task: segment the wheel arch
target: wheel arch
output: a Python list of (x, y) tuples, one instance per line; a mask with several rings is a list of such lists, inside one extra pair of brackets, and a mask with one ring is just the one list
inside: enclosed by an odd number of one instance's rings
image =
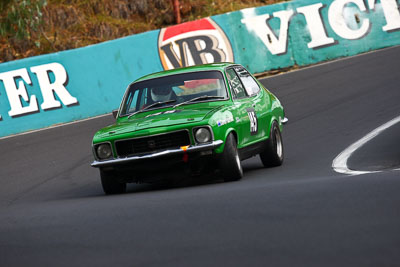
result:
[(285, 114), (284, 110), (282, 106), (278, 106), (280, 107), (275, 107), (271, 112), (271, 116), (269, 121), (268, 130), (268, 137), (269, 137), (271, 130), (272, 124), (276, 121), (278, 125), (281, 132), (282, 132), (283, 128), (282, 120), (285, 118)]
[(222, 145), (216, 149), (216, 153), (222, 153), (224, 149), (227, 138), (230, 135), (228, 134), (233, 134), (234, 137), (237, 145), (238, 145), (238, 139), (239, 141), (238, 137), (239, 138), (238, 134), (234, 128), (228, 128), (225, 132), (224, 136), (224, 140), (222, 141), (224, 141)]

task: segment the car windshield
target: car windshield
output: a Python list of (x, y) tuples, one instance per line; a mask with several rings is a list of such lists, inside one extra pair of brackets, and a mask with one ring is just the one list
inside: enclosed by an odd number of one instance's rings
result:
[(218, 71), (200, 71), (198, 72), (179, 74), (161, 77), (134, 83), (130, 85), (125, 96), (120, 115), (123, 116), (147, 110), (162, 108), (168, 106), (176, 106), (183, 105), (200, 101), (213, 101), (227, 98), (227, 93), (222, 73)]

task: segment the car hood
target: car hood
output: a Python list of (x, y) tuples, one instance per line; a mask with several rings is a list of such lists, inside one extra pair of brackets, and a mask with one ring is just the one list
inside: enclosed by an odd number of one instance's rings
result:
[(118, 135), (141, 130), (146, 129), (167, 126), (197, 122), (202, 120), (210, 113), (217, 110), (224, 105), (219, 106), (194, 108), (159, 110), (151, 111), (153, 112), (140, 113), (128, 119), (127, 118), (113, 125), (104, 128), (97, 133), (97, 137), (102, 138), (102, 137)]

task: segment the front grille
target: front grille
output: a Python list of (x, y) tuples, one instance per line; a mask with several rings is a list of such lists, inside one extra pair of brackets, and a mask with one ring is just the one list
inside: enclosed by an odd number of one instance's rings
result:
[(190, 140), (188, 131), (180, 131), (176, 132), (158, 135), (138, 138), (120, 141), (117, 141), (115, 144), (118, 157), (125, 157), (140, 154), (160, 151), (168, 149), (175, 149), (184, 146), (190, 145)]

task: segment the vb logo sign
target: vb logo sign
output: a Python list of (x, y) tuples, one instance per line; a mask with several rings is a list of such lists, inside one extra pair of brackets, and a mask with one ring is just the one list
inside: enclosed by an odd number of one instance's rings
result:
[(160, 31), (158, 43), (160, 59), (165, 70), (208, 63), (225, 62), (234, 62), (232, 49), (229, 41), (222, 29), (210, 18), (205, 18), (200, 20), (185, 23), (178, 25), (165, 28)]

